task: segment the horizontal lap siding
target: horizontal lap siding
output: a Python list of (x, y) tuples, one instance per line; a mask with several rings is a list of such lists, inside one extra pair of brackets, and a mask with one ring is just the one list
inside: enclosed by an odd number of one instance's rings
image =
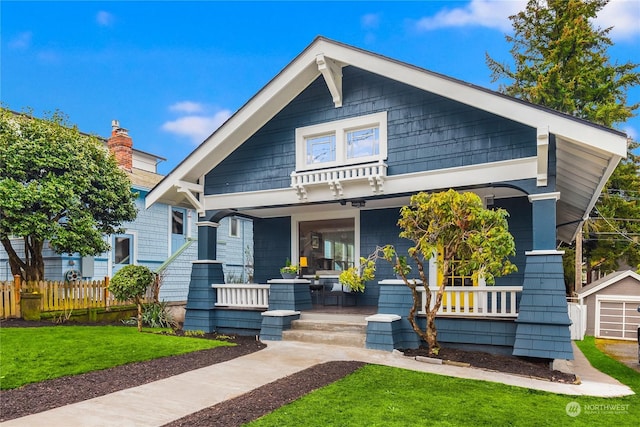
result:
[(536, 155), (536, 130), (517, 123), (439, 96), (351, 67), (345, 67), (343, 71), (343, 107), (335, 109), (322, 77), (318, 78), (294, 100), (207, 175), (205, 194), (219, 194), (285, 188), (290, 185), (290, 174), (295, 168), (295, 128), (384, 111), (388, 111), (388, 174), (393, 175), (527, 157)]

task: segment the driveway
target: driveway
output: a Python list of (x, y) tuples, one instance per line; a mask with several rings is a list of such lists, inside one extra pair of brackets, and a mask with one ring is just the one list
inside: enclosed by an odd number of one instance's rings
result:
[(603, 339), (598, 338), (596, 341), (596, 346), (601, 350), (613, 358), (640, 372), (640, 365), (638, 362), (638, 341), (627, 341)]

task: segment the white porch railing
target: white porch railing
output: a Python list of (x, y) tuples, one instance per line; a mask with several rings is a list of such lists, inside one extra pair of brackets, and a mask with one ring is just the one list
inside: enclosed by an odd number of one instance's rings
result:
[(383, 183), (387, 173), (387, 166), (383, 161), (378, 162), (340, 167), (317, 170), (294, 172), (291, 173), (291, 187), (296, 190), (299, 199), (307, 199), (307, 186), (322, 184), (328, 185), (334, 197), (339, 197), (343, 196), (343, 190), (342, 185), (345, 181), (362, 180), (367, 180), (374, 194), (378, 194), (383, 193)]
[[(517, 317), (518, 313), (516, 301), (517, 294), (522, 292), (522, 286), (476, 286), (472, 287), (446, 287), (444, 292), (441, 306), (437, 313), (438, 316), (442, 315), (484, 317)], [(420, 285), (417, 289), (421, 292), (422, 298), (422, 305), (419, 314), (425, 314), (424, 307), (426, 303), (426, 292)], [(435, 305), (435, 301), (437, 290), (431, 289), (432, 298), (431, 301), (431, 309)]]
[(269, 285), (251, 284), (213, 284), (212, 286), (216, 291), (217, 296), (215, 306), (218, 307), (244, 308), (249, 309), (264, 309), (268, 308), (269, 302)]

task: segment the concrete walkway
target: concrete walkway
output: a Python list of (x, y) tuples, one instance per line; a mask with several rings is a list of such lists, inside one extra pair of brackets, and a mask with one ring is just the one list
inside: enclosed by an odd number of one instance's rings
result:
[(319, 344), (280, 341), (269, 342), (266, 349), (238, 358), (137, 387), (2, 423), (1, 427), (18, 426), (61, 426), (113, 426), (124, 427), (159, 426), (242, 394), (286, 376), (323, 362), (339, 360), (355, 360), (437, 374), (496, 382), (562, 394), (610, 397), (634, 394), (628, 387), (592, 368), (578, 348), (574, 346), (575, 359), (572, 363), (576, 374), (583, 380), (581, 385), (555, 383), (478, 369), (444, 365), (437, 365), (416, 361), (396, 353)]

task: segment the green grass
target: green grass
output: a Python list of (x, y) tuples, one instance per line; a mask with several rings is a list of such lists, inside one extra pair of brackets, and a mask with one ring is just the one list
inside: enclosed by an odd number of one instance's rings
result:
[(0, 389), (9, 389), (19, 387), (26, 384), (64, 376), (88, 372), (139, 361), (174, 355), (231, 344), (225, 342), (148, 333), (138, 333), (136, 327), (112, 326), (60, 326), (54, 327), (22, 328), (0, 328)]
[(618, 361), (613, 359), (601, 351), (596, 346), (596, 339), (592, 336), (586, 336), (583, 341), (577, 341), (576, 343), (580, 349), (594, 367), (602, 372), (615, 378), (632, 389), (636, 394), (640, 394), (640, 374), (636, 371), (624, 364)]
[[(250, 424), (250, 426), (419, 426), (427, 425), (442, 426), (591, 426), (598, 425), (617, 426), (637, 426), (640, 419), (640, 399), (637, 395), (618, 398), (602, 398), (560, 395), (490, 382), (453, 378), (377, 365), (367, 365), (348, 377), (310, 394)], [(593, 356), (606, 372), (631, 386), (634, 390), (640, 381), (640, 374), (613, 360), (599, 352), (592, 341), (586, 340), (580, 346), (588, 348), (587, 357)], [(580, 403), (581, 413), (575, 417), (567, 416), (566, 407), (571, 402)]]

